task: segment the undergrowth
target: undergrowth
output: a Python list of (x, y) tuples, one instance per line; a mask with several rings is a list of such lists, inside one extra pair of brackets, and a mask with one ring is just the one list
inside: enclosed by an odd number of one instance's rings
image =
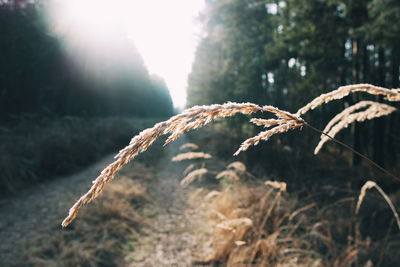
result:
[[(383, 222), (376, 218), (376, 214), (387, 214), (388, 209), (384, 204), (383, 200), (374, 199), (375, 210), (363, 213), (357, 216), (354, 212), (357, 200), (357, 193), (349, 188), (337, 188), (330, 186), (314, 191), (307, 192), (307, 198), (302, 197), (302, 192), (290, 193), (286, 192), (286, 183), (274, 181), (267, 181), (263, 184), (259, 179), (252, 179), (252, 175), (239, 169), (230, 167), (226, 169), (236, 172), (235, 180), (228, 176), (220, 180), (219, 186), (211, 190), (203, 187), (193, 192), (190, 201), (190, 206), (203, 216), (203, 220), (197, 224), (205, 224), (203, 231), (198, 235), (209, 235), (212, 241), (211, 245), (213, 252), (199, 259), (198, 264), (221, 264), (228, 267), (239, 266), (395, 266), (400, 260), (396, 252), (400, 248), (398, 242), (399, 234), (393, 226), (394, 219), (385, 216), (383, 231), (374, 236), (368, 227), (368, 223), (377, 225)], [(328, 193), (329, 199), (324, 198)], [(223, 171), (217, 175), (222, 176)]]
[(17, 117), (11, 122), (4, 124), (0, 127), (0, 168), (2, 172), (0, 183), (0, 191), (3, 195), (13, 193), (27, 186), (56, 176), (69, 174), (87, 165), (105, 155), (114, 151), (116, 147), (125, 144), (132, 134), (151, 124), (152, 120), (145, 120), (122, 118), (79, 118), (75, 117), (53, 118), (33, 117)]
[[(275, 181), (268, 181), (263, 185), (252, 182), (255, 177), (248, 175), (246, 181), (242, 180), (245, 167), (240, 174), (239, 169), (231, 166), (226, 170), (216, 175), (216, 179), (223, 179), (226, 188), (213, 191), (204, 197), (204, 201), (210, 201), (209, 206), (202, 213), (211, 210), (211, 220), (215, 221), (212, 233), (214, 252), (200, 262), (207, 263), (222, 263), (228, 266), (245, 266), (252, 264), (263, 266), (315, 266), (390, 265), (400, 262), (396, 253), (398, 249), (398, 234), (392, 235), (392, 225), (385, 225), (387, 231), (379, 231), (371, 238), (371, 233), (365, 230), (366, 225), (376, 223), (379, 219), (356, 217), (355, 212), (358, 193), (348, 192), (343, 196), (335, 196), (336, 188), (331, 188), (325, 193), (312, 191), (306, 187), (308, 201), (295, 194), (286, 194), (286, 184)], [(303, 115), (318, 107), (331, 101), (340, 99), (354, 92), (364, 92), (374, 95), (383, 95), (389, 101), (400, 101), (399, 89), (388, 89), (366, 84), (359, 84), (341, 87), (334, 91), (319, 96), (294, 113), (270, 106), (260, 106), (250, 103), (226, 103), (221, 105), (197, 106), (190, 108), (168, 120), (158, 123), (132, 138), (131, 142), (116, 155), (116, 160), (104, 169), (94, 181), (89, 191), (78, 200), (70, 210), (67, 218), (63, 221), (62, 226), (66, 227), (76, 218), (80, 209), (100, 195), (107, 183), (111, 181), (120, 168), (139, 154), (145, 151), (162, 135), (169, 135), (165, 143), (168, 144), (189, 131), (198, 129), (217, 119), (242, 114), (248, 115), (263, 111), (273, 116), (271, 119), (252, 118), (250, 122), (265, 129), (244, 141), (234, 155), (241, 153), (263, 141), (269, 140), (273, 136), (305, 127), (322, 135), (314, 153), (318, 153), (326, 141), (333, 141), (363, 158), (365, 162), (375, 167), (387, 175), (387, 179), (399, 182), (399, 177), (334, 137), (337, 133), (355, 122), (361, 122), (388, 115), (396, 110), (391, 106), (376, 102), (360, 102), (344, 110), (330, 121), (324, 131), (318, 129), (302, 118)], [(197, 169), (189, 170), (181, 185), (187, 186), (195, 181), (213, 174), (202, 164)], [(206, 159), (212, 156), (202, 152), (189, 152), (176, 156), (176, 160), (201, 158)], [(391, 218), (398, 218), (397, 212), (389, 198), (382, 194), (392, 209)], [(326, 203), (327, 197), (317, 197), (327, 193), (330, 194)], [(366, 186), (372, 184), (367, 181)]]
[(80, 221), (65, 231), (59, 231), (57, 227), (40, 230), (34, 237), (26, 243), (23, 250), (10, 266), (119, 266), (123, 263), (126, 250), (125, 245), (138, 242), (144, 229), (152, 229), (152, 225), (146, 214), (147, 209), (151, 209), (152, 199), (147, 192), (146, 183), (132, 180), (124, 175), (123, 177), (108, 187), (98, 202), (92, 204)]

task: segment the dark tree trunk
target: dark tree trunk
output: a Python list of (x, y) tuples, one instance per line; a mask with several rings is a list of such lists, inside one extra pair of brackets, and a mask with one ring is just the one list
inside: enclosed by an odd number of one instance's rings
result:
[[(355, 85), (356, 84), (360, 82), (360, 73), (359, 54), (360, 42), (358, 39), (354, 39), (352, 49), (353, 47), (353, 60), (352, 77), (352, 81)], [(357, 151), (361, 153), (363, 153), (362, 138), (361, 132), (360, 125), (356, 123), (354, 123), (352, 127), (353, 133), (353, 148)], [(352, 165), (355, 166), (360, 165), (360, 164), (362, 160), (359, 156), (353, 153), (352, 161)], [(353, 94), (352, 97), (353, 104), (359, 101), (357, 94)]]
[[(386, 165), (385, 164), (385, 143), (386, 139), (385, 128), (385, 118), (379, 118), (374, 120), (373, 153), (373, 160), (382, 166)], [(378, 58), (379, 62), (378, 69), (378, 85), (385, 87), (385, 52), (383, 48), (380, 48), (378, 52)], [(377, 97), (377, 101), (381, 102), (382, 101), (381, 97)]]
[[(396, 164), (397, 160), (397, 145), (396, 138), (397, 134), (396, 133), (398, 126), (398, 120), (400, 119), (396, 112), (389, 117), (389, 124), (388, 147), (388, 162), (392, 165)], [(399, 83), (400, 55), (400, 51), (399, 44), (395, 44), (392, 49), (391, 58), (391, 84), (392, 88), (399, 88), (400, 82)], [(399, 108), (399, 104), (391, 103), (392, 105), (396, 105), (397, 108)]]

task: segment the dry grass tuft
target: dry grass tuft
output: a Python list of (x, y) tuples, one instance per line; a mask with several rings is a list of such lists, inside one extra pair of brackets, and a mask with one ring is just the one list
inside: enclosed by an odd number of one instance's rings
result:
[(197, 159), (208, 159), (212, 157), (210, 154), (202, 152), (185, 152), (187, 153), (182, 153), (175, 156), (170, 160), (175, 162), (178, 161)]
[(250, 146), (254, 146), (259, 144), (259, 142), (263, 140), (266, 141), (273, 135), (282, 133), (302, 127), (304, 125), (304, 121), (300, 120), (297, 120), (293, 119), (293, 120), (275, 127), (269, 130), (261, 132), (256, 136), (248, 139), (243, 142), (240, 147), (233, 155), (237, 155), (242, 152), (247, 150)]
[(218, 179), (223, 179), (221, 178), (228, 180), (232, 182), (236, 182), (240, 180), (240, 178), (235, 171), (231, 170), (225, 170), (217, 174), (215, 178)]
[(193, 164), (189, 164), (185, 169), (183, 172), (184, 177), (185, 176), (196, 167), (196, 164), (192, 163)]
[(199, 149), (199, 146), (197, 144), (191, 143), (184, 143), (186, 144), (181, 145), (179, 149), (182, 150), (195, 150)]
[(360, 191), (359, 197), (357, 203), (355, 213), (358, 214), (361, 206), (366, 195), (367, 190), (374, 188), (378, 189), (377, 190), (383, 197), (389, 206), (396, 220), (398, 227), (400, 231), (400, 219), (396, 209), (393, 203), (388, 196), (379, 185), (378, 185), (373, 181), (367, 181), (362, 187)]
[[(318, 154), (318, 153), (326, 142), (333, 138), (343, 129), (349, 127), (347, 126), (356, 121), (361, 122), (388, 115), (397, 109), (393, 107), (385, 104), (371, 101), (362, 101), (358, 103), (347, 108), (340, 113), (335, 116), (327, 125), (323, 131), (326, 135), (322, 133), (320, 141), (314, 151), (314, 154)], [(364, 108), (368, 108), (362, 111), (354, 112)], [(329, 135), (331, 137), (326, 136)]]
[(236, 218), (238, 219), (225, 220), (217, 224), (216, 227), (222, 229), (234, 232), (236, 232), (238, 228), (243, 227), (249, 227), (253, 225), (253, 221), (251, 219), (247, 218)]
[(366, 92), (373, 95), (383, 95), (389, 101), (400, 101), (400, 89), (388, 89), (368, 84), (356, 84), (354, 85), (342, 86), (335, 90), (325, 94), (319, 96), (297, 111), (295, 115), (300, 116), (317, 107), (328, 102), (341, 99), (345, 97), (351, 93), (358, 92)]
[(168, 120), (158, 123), (151, 128), (146, 129), (132, 139), (129, 145), (120, 151), (116, 156), (116, 161), (107, 166), (93, 182), (92, 186), (87, 193), (80, 198), (73, 206), (70, 210), (68, 215), (62, 223), (63, 228), (67, 226), (76, 218), (81, 207), (87, 204), (99, 195), (103, 190), (105, 185), (113, 179), (116, 173), (124, 165), (140, 153), (146, 151), (150, 145), (152, 145), (157, 138), (163, 135), (171, 135), (166, 139), (166, 144), (170, 143), (188, 131), (197, 129), (204, 126), (212, 121), (220, 118), (232, 116), (238, 113), (249, 114), (259, 111), (274, 113), (277, 117), (285, 119), (292, 118), (301, 122), (301, 119), (285, 111), (283, 111), (271, 106), (260, 106), (250, 103), (227, 103), (222, 105), (198, 106), (190, 108), (178, 115), (172, 117)]
[(185, 177), (181, 180), (180, 184), (182, 187), (186, 187), (190, 184), (194, 182), (195, 180), (200, 179), (206, 174), (208, 173), (208, 169), (204, 168), (200, 168), (202, 169), (197, 169), (193, 171), (192, 171)]
[(227, 167), (227, 169), (233, 169), (235, 172), (240, 173), (245, 173), (246, 171), (246, 165), (243, 163), (239, 161), (237, 161), (230, 163)]
[[(326, 207), (320, 208), (315, 202), (306, 204), (287, 194), (282, 194), (284, 184), (271, 182), (267, 185), (277, 185), (272, 187), (253, 186), (248, 184), (237, 183), (220, 191), (202, 192), (206, 196), (193, 201), (193, 206), (201, 210), (200, 214), (208, 214), (208, 218), (203, 217), (207, 230), (211, 228), (212, 252), (204, 257), (200, 262), (204, 264), (221, 264), (228, 267), (241, 266), (349, 266), (357, 262), (361, 267), (372, 259), (376, 262), (382, 252), (378, 249), (371, 253), (371, 243), (368, 238), (364, 239), (359, 232), (355, 231), (357, 223), (342, 219), (351, 216), (355, 200), (354, 198), (339, 200)], [(348, 238), (347, 241), (343, 241), (343, 237)], [(202, 235), (206, 233), (198, 233)]]
[[(168, 120), (155, 124), (154, 126), (143, 131), (132, 139), (129, 145), (122, 149), (116, 156), (116, 161), (107, 166), (93, 182), (92, 186), (87, 193), (80, 198), (71, 208), (67, 217), (62, 223), (63, 228), (69, 225), (76, 217), (81, 207), (87, 204), (99, 195), (103, 190), (106, 184), (112, 180), (117, 172), (124, 165), (140, 153), (146, 151), (150, 145), (152, 145), (157, 138), (163, 135), (169, 135), (165, 143), (168, 144), (181, 136), (186, 132), (200, 128), (217, 119), (232, 116), (239, 113), (244, 114), (251, 114), (259, 111), (271, 113), (278, 118), (271, 120), (253, 119), (252, 122), (267, 127), (275, 126), (268, 130), (261, 132), (256, 136), (248, 139), (244, 141), (234, 155), (246, 150), (251, 146), (256, 145), (263, 140), (268, 140), (271, 136), (299, 128), (305, 125), (313, 128), (303, 120), (300, 116), (324, 103), (337, 99), (340, 99), (352, 92), (363, 91), (376, 95), (385, 95), (389, 101), (400, 101), (400, 95), (399, 88), (391, 90), (367, 84), (359, 84), (355, 85), (345, 86), (326, 94), (321, 95), (302, 108), (295, 114), (284, 111), (272, 106), (260, 106), (250, 103), (226, 103), (221, 105), (197, 106), (190, 108), (178, 115), (172, 117)], [(361, 121), (369, 117), (365, 115), (358, 117), (354, 114), (352, 121)], [(342, 127), (346, 125), (343, 121)], [(373, 116), (377, 117), (377, 113)]]
[(287, 184), (285, 182), (271, 181), (266, 181), (264, 184), (268, 186), (272, 187), (281, 191), (282, 192), (286, 192)]
[(137, 241), (143, 228), (153, 227), (148, 221), (138, 213), (138, 206), (142, 206), (152, 200), (151, 199), (144, 186), (127, 178), (123, 178), (112, 184), (104, 191), (101, 198), (90, 206), (90, 208), (73, 227), (61, 231), (57, 228), (50, 228), (38, 233), (34, 239), (30, 240), (22, 254), (21, 259), (15, 259), (15, 265), (10, 266), (121, 266), (123, 262), (124, 252), (123, 243)]

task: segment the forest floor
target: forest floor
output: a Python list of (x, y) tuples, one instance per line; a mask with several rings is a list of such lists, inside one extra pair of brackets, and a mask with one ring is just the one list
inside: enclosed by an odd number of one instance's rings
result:
[(84, 170), (70, 176), (61, 177), (30, 188), (22, 191), (13, 196), (8, 198), (0, 199), (0, 241), (0, 265), (3, 266), (14, 259), (18, 257), (22, 250), (24, 243), (33, 238), (41, 229), (51, 227), (56, 227), (61, 231), (60, 223), (75, 200), (90, 187), (91, 182), (106, 165), (112, 160), (113, 156), (109, 155)]
[[(162, 148), (162, 141), (158, 141), (151, 148), (123, 168), (99, 197), (82, 210), (76, 220), (64, 230), (60, 225), (73, 203), (90, 188), (91, 182), (103, 168), (113, 161), (113, 155), (108, 156), (74, 175), (56, 178), (37, 186), (21, 191), (14, 196), (0, 198), (0, 266), (136, 266), (140, 267), (165, 266), (193, 266), (197, 264), (208, 266), (205, 262), (224, 262), (228, 253), (230, 261), (248, 259), (247, 254), (263, 255), (277, 266), (326, 266), (351, 266), (350, 262), (359, 261), (363, 267), (369, 262), (378, 262), (377, 266), (398, 266), (398, 257), (385, 257), (398, 249), (398, 231), (392, 227), (379, 236), (370, 238), (376, 231), (367, 229), (365, 234), (355, 230), (363, 219), (371, 222), (371, 229), (380, 229), (384, 226), (393, 225), (393, 216), (380, 197), (371, 198), (364, 206), (364, 215), (360, 217), (354, 216), (354, 207), (358, 194), (351, 191), (329, 186), (316, 193), (304, 191), (301, 200), (293, 193), (281, 192), (263, 185), (265, 177), (251, 185), (250, 180), (243, 180), (243, 184), (220, 181), (198, 187), (181, 188), (180, 184), (186, 164), (171, 162), (171, 158), (180, 152), (179, 147), (187, 141), (183, 138)], [(220, 220), (230, 222), (252, 222), (254, 229), (267, 229), (264, 236), (279, 237), (279, 240), (261, 239), (260, 234), (254, 235), (245, 224), (237, 226), (238, 231), (226, 227), (217, 230)], [(215, 177), (213, 170), (223, 170), (225, 163), (214, 157), (206, 163), (210, 177)], [(208, 193), (218, 194), (213, 207), (206, 204)], [(333, 234), (326, 237), (315, 228), (323, 223), (326, 231)], [(223, 236), (219, 254), (214, 241)], [(379, 220), (369, 220), (368, 210), (373, 211)], [(245, 232), (248, 246), (233, 241), (243, 242)], [(291, 240), (291, 245), (287, 245), (281, 240)], [(236, 261), (228, 266), (251, 266), (237, 265)], [(250, 173), (246, 179), (255, 178)], [(207, 217), (210, 210), (214, 217)], [(327, 247), (331, 249), (330, 254), (325, 251)], [(222, 236), (215, 235), (221, 230)], [(266, 224), (269, 214), (273, 214)]]
[[(179, 187), (179, 181), (181, 177), (178, 166), (169, 159), (178, 152), (179, 142), (168, 146), (164, 149), (156, 149), (150, 152), (146, 158), (135, 163), (131, 163), (122, 170), (111, 186), (117, 186), (121, 177), (140, 180), (145, 187), (150, 200), (150, 205), (145, 206), (140, 215), (152, 226), (141, 226), (140, 234), (129, 236), (123, 240), (114, 240), (124, 247), (122, 253), (115, 255), (116, 259), (107, 259), (105, 265), (98, 258), (98, 249), (88, 249), (87, 260), (95, 266), (100, 265), (147, 266), (191, 266), (193, 261), (200, 258), (201, 251), (207, 251), (197, 246), (208, 243), (196, 241), (195, 230), (192, 224), (193, 220), (186, 206), (186, 193)], [(82, 171), (71, 176), (61, 177), (26, 190), (20, 192), (13, 197), (0, 199), (0, 262), (0, 266), (45, 266), (49, 265), (66, 266), (72, 264), (85, 265), (84, 260), (80, 263), (65, 260), (69, 253), (78, 254), (82, 252), (66, 252), (66, 246), (76, 246), (69, 240), (68, 229), (62, 229), (60, 224), (75, 200), (88, 190), (92, 181), (106, 165), (112, 162), (112, 154), (101, 160)], [(77, 229), (78, 241), (77, 250), (84, 250), (94, 244), (86, 245), (85, 242), (97, 243), (94, 239), (81, 237)], [(107, 220), (113, 220), (111, 216), (96, 215), (93, 230), (98, 230), (97, 224), (107, 224)], [(90, 212), (91, 206), (77, 218), (78, 227), (70, 226), (74, 232), (74, 227), (79, 229), (80, 220), (93, 224), (92, 218), (87, 219), (83, 213)], [(118, 212), (129, 213), (122, 206)], [(117, 227), (126, 223), (122, 220), (117, 223)], [(111, 196), (124, 198), (124, 195), (118, 194)], [(108, 231), (113, 225), (109, 224), (104, 231)]]

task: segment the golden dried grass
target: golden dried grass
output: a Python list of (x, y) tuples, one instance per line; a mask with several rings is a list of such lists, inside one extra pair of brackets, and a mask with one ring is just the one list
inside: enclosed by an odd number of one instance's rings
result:
[(225, 170), (223, 171), (218, 173), (215, 178), (218, 179), (224, 179), (228, 180), (232, 182), (236, 182), (240, 180), (240, 178), (235, 171), (231, 170)]
[(366, 195), (367, 190), (374, 188), (378, 189), (377, 190), (382, 196), (389, 206), (395, 218), (397, 225), (400, 231), (400, 219), (395, 206), (389, 197), (383, 190), (380, 186), (373, 181), (367, 181), (361, 188), (356, 207), (355, 213), (358, 214), (361, 206)]
[[(87, 193), (82, 196), (71, 208), (68, 215), (62, 223), (63, 228), (67, 226), (75, 219), (78, 214), (80, 209), (99, 195), (103, 190), (106, 184), (114, 178), (116, 173), (124, 165), (140, 153), (146, 151), (154, 142), (160, 136), (170, 134), (165, 143), (166, 144), (170, 143), (185, 133), (189, 131), (197, 129), (206, 125), (212, 121), (220, 118), (232, 116), (238, 113), (249, 114), (259, 111), (272, 113), (279, 118), (286, 120), (293, 120), (293, 124), (301, 124), (303, 120), (290, 113), (271, 106), (260, 106), (250, 103), (229, 103), (219, 105), (218, 104), (207, 106), (196, 106), (188, 109), (178, 115), (172, 117), (168, 120), (158, 123), (151, 128), (146, 129), (133, 138), (128, 146), (124, 148), (115, 156), (116, 160), (105, 168), (97, 178), (93, 182), (92, 186)], [(264, 134), (255, 139), (247, 140), (236, 154), (247, 149), (252, 144), (256, 144), (261, 140), (265, 140), (266, 135)], [(275, 133), (284, 132), (281, 130)]]
[[(227, 187), (220, 191), (213, 191), (207, 194), (207, 201), (199, 205), (199, 200), (195, 200), (195, 206), (201, 208), (204, 215), (208, 210), (208, 220), (202, 223), (213, 229), (211, 234), (212, 242), (212, 253), (205, 255), (201, 263), (206, 264), (221, 264), (228, 267), (241, 266), (348, 266), (356, 262), (362, 266), (370, 260), (365, 253), (370, 253), (371, 257), (379, 256), (379, 251), (372, 253), (367, 239), (363, 240), (361, 236), (351, 237), (356, 225), (347, 220), (343, 220), (343, 216), (351, 216), (351, 208), (355, 204), (353, 199), (345, 205), (339, 199), (340, 204), (321, 209), (316, 203), (304, 204), (288, 194), (283, 195), (281, 190), (269, 187), (252, 186), (248, 184), (237, 183), (233, 186)], [(347, 232), (352, 239), (344, 246), (340, 236)], [(350, 215), (344, 215), (349, 211)]]
[[(190, 108), (179, 114), (165, 121), (156, 124), (151, 128), (146, 129), (136, 136), (132, 138), (131, 142), (116, 155), (116, 160), (104, 169), (98, 177), (93, 182), (92, 186), (87, 193), (82, 196), (72, 207), (69, 211), (68, 215), (62, 223), (63, 228), (69, 225), (76, 217), (80, 209), (99, 195), (103, 190), (106, 184), (112, 180), (117, 172), (124, 165), (140, 153), (146, 151), (150, 145), (152, 145), (157, 138), (163, 135), (169, 135), (165, 143), (168, 144), (181, 136), (186, 132), (200, 128), (217, 119), (232, 116), (239, 113), (248, 115), (257, 112), (268, 112), (273, 114), (278, 118), (271, 120), (253, 119), (252, 122), (258, 125), (269, 127), (274, 126), (274, 127), (244, 141), (234, 155), (236, 155), (246, 150), (251, 146), (256, 145), (262, 140), (266, 141), (273, 135), (282, 133), (299, 128), (305, 125), (315, 130), (315, 128), (305, 122), (300, 116), (313, 109), (323, 104), (336, 99), (340, 99), (353, 92), (362, 91), (375, 95), (384, 95), (388, 101), (400, 101), (400, 89), (388, 89), (367, 84), (356, 84), (358, 85), (343, 86), (332, 92), (319, 96), (305, 106), (298, 110), (296, 114), (285, 111), (272, 106), (261, 106), (251, 103), (232, 103), (218, 104), (206, 106), (197, 106)], [(354, 116), (353, 121), (361, 121), (361, 115), (358, 117)]]
[(194, 182), (196, 180), (201, 179), (204, 175), (208, 173), (208, 169), (204, 168), (200, 168), (190, 172), (188, 175), (181, 180), (180, 184), (182, 187), (186, 187), (190, 184)]
[(287, 184), (285, 182), (273, 181), (266, 181), (264, 184), (273, 188), (277, 189), (282, 192), (286, 192)]
[[(326, 134), (321, 134), (320, 141), (314, 150), (314, 154), (318, 154), (318, 153), (326, 142), (333, 138), (342, 130), (347, 127), (354, 122), (361, 122), (388, 115), (397, 109), (393, 107), (385, 104), (371, 101), (362, 101), (358, 103), (347, 108), (335, 116), (327, 125), (323, 131)], [(367, 108), (364, 111), (354, 112), (363, 108)]]
[(184, 174), (185, 176), (196, 167), (196, 164), (192, 163), (193, 164), (189, 164), (185, 169), (183, 172), (183, 176)]
[(235, 172), (240, 173), (245, 173), (246, 171), (246, 166), (243, 162), (237, 161), (231, 163), (225, 168), (229, 169), (233, 169)]
[(67, 230), (61, 231), (57, 228), (48, 228), (41, 230), (30, 239), (21, 253), (21, 258), (15, 259), (15, 264), (10, 264), (10, 266), (118, 266), (123, 265), (123, 260), (125, 251), (122, 244), (126, 242), (137, 242), (139, 238), (139, 234), (143, 229), (152, 227), (152, 225), (142, 216), (133, 203), (143, 205), (147, 205), (152, 199), (147, 193), (147, 188), (139, 183), (127, 178), (123, 178), (114, 183), (110, 184), (106, 189), (99, 200), (91, 204), (90, 208), (74, 226)]
[(199, 149), (199, 146), (197, 144), (191, 143), (184, 143), (186, 144), (181, 145), (179, 149), (182, 150), (195, 150)]
[(197, 159), (208, 159), (212, 157), (210, 154), (202, 152), (185, 152), (187, 153), (182, 153), (175, 156), (170, 160), (175, 162), (178, 161)]
[(334, 100), (338, 100), (343, 98), (347, 96), (351, 93), (358, 92), (366, 92), (373, 95), (381, 95), (385, 96), (385, 99), (389, 101), (400, 101), (400, 89), (388, 89), (381, 87), (376, 86), (369, 84), (357, 84), (353, 85), (349, 85), (340, 87), (336, 90), (330, 92), (319, 96), (298, 110), (296, 113), (297, 116), (301, 116), (309, 111), (314, 109), (321, 105), (329, 102)]

